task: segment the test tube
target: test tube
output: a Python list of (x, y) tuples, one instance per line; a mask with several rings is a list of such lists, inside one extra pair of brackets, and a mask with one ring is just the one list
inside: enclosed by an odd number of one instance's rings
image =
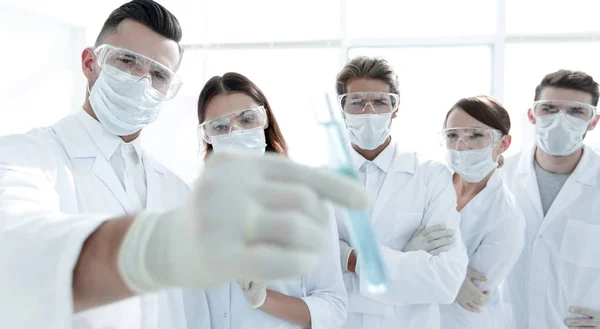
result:
[[(384, 293), (387, 288), (387, 278), (384, 265), (367, 210), (360, 210), (348, 209), (345, 218), (350, 235), (351, 243), (357, 252), (359, 265), (361, 270), (361, 274), (366, 280), (368, 284), (368, 290), (372, 293)], [(340, 117), (341, 111), (334, 111), (329, 95), (325, 93), (326, 106), (326, 110), (322, 109), (317, 106), (313, 106), (318, 123), (325, 131), (328, 147), (329, 165), (339, 173), (353, 179), (358, 180), (358, 177), (352, 163), (350, 145), (346, 138), (345, 130)]]

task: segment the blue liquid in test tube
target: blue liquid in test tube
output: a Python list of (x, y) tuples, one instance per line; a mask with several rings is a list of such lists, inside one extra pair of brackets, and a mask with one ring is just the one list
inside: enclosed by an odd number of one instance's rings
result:
[[(352, 244), (356, 250), (358, 255), (358, 260), (361, 271), (361, 276), (365, 278), (368, 284), (368, 288), (371, 293), (384, 293), (387, 288), (387, 279), (384, 265), (367, 210), (360, 210), (348, 209), (346, 221), (349, 231)], [(344, 129), (340, 120), (336, 120), (328, 94), (326, 98), (329, 113), (317, 113), (317, 118), (320, 124), (325, 130), (329, 148), (328, 153), (330, 158), (329, 163), (339, 173), (353, 179), (358, 180), (358, 177), (352, 164), (350, 149), (350, 143), (345, 140)], [(319, 111), (318, 107), (314, 111)]]

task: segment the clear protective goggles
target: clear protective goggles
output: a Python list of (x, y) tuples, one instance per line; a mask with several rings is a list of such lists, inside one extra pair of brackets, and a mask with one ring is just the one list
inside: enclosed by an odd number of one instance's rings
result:
[(198, 125), (197, 133), (199, 138), (203, 139), (206, 143), (211, 143), (211, 137), (231, 134), (234, 131), (240, 131), (252, 129), (260, 127), (266, 128), (268, 122), (265, 108), (262, 106), (241, 110), (204, 122)]
[(462, 150), (477, 150), (486, 148), (495, 145), (502, 139), (503, 135), (501, 131), (495, 129), (491, 129), (472, 127), (459, 127), (453, 128), (444, 129), (441, 134), (441, 145), (447, 149)]
[(151, 83), (152, 88), (164, 95), (166, 100), (174, 97), (182, 86), (182, 83), (176, 73), (162, 64), (145, 56), (129, 50), (106, 44), (96, 47), (94, 51), (96, 56), (98, 66), (103, 69), (108, 65), (128, 74), (142, 78), (149, 78)]
[(575, 118), (582, 120), (586, 122), (590, 122), (596, 113), (596, 107), (592, 105), (573, 101), (553, 100), (541, 100), (534, 102), (532, 107), (533, 115), (536, 117), (542, 117), (557, 114), (562, 111), (569, 116)]
[(343, 94), (338, 96), (338, 102), (344, 113), (351, 114), (362, 114), (367, 112), (367, 105), (369, 105), (375, 114), (386, 114), (391, 113), (397, 110), (399, 102), (399, 95), (391, 93), (375, 92), (357, 92), (355, 93), (351, 93)]

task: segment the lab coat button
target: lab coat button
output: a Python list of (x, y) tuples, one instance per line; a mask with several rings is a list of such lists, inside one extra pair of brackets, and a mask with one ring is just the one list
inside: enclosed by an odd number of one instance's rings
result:
[(227, 318), (228, 314), (225, 312), (224, 314), (223, 312), (223, 317), (226, 318)]

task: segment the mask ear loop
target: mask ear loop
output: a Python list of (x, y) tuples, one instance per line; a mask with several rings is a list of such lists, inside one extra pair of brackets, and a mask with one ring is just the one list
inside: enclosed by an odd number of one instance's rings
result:
[(497, 166), (498, 169), (502, 168), (504, 164), (504, 156), (501, 154), (499, 154), (496, 160)]
[(198, 143), (199, 148), (198, 149), (197, 154), (199, 157), (202, 153), (206, 154), (206, 148), (204, 148), (202, 147), (210, 143), (206, 141), (200, 133), (200, 125), (198, 125), (196, 132)]
[[(495, 161), (497, 165), (496, 168), (499, 169), (503, 167), (504, 163), (504, 157), (502, 154), (498, 154)], [(502, 136), (499, 140), (492, 148), (492, 149), (496, 146), (503, 140), (505, 136)]]
[[(101, 72), (102, 72), (102, 69), (98, 63), (99, 59), (99, 54), (96, 53), (96, 50), (92, 49), (93, 57), (92, 70), (93, 72), (96, 71), (96, 68), (99, 69), (100, 73), (99, 72), (95, 79), (94, 81), (94, 85), (95, 83), (95, 82), (99, 77)], [(86, 88), (89, 96), (90, 94), (91, 96), (91, 90), (93, 87), (94, 86), (90, 86), (90, 80), (86, 81)]]

